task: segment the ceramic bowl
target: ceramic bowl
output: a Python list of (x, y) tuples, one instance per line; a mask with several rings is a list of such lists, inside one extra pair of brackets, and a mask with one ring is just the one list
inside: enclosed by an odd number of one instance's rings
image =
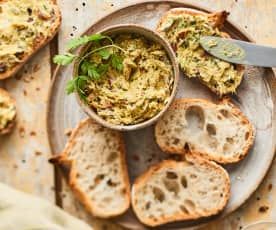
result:
[[(143, 36), (147, 39), (159, 43), (164, 48), (172, 65), (173, 71), (173, 75), (174, 81), (171, 95), (166, 105), (164, 105), (163, 109), (153, 117), (140, 123), (127, 125), (119, 125), (113, 124), (105, 120), (99, 116), (97, 114), (92, 107), (86, 104), (82, 101), (76, 92), (78, 102), (85, 113), (97, 122), (106, 127), (112, 129), (123, 131), (128, 131), (140, 129), (151, 125), (157, 121), (163, 114), (168, 108), (172, 102), (175, 96), (178, 83), (179, 75), (179, 69), (175, 55), (173, 51), (168, 42), (167, 42), (158, 34), (152, 30), (146, 28), (141, 26), (129, 24), (122, 24), (120, 25), (112, 26), (105, 29), (97, 32), (98, 33), (108, 35), (113, 35), (125, 33), (133, 33), (138, 34)], [(87, 51), (90, 48), (90, 44), (85, 44), (80, 51), (79, 56), (83, 56)], [(75, 61), (73, 72), (73, 76), (78, 76), (79, 66), (78, 61)]]

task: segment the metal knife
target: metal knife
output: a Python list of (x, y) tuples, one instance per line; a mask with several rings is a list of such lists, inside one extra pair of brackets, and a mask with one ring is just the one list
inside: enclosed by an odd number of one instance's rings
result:
[(250, 65), (266, 67), (276, 67), (276, 48), (265, 46), (257, 45), (253, 43), (241, 41), (239, 40), (229, 39), (211, 36), (204, 36), (200, 38), (200, 43), (204, 50), (216, 57), (225, 61), (238, 64)]

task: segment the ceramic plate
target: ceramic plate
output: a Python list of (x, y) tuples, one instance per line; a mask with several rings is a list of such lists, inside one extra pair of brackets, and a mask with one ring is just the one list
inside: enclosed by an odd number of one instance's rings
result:
[[(215, 218), (221, 218), (232, 212), (242, 205), (256, 189), (263, 179), (273, 159), (274, 154), (276, 137), (275, 132), (275, 118), (276, 82), (272, 69), (266, 68), (246, 67), (244, 79), (238, 89), (236, 94), (232, 96), (232, 100), (242, 111), (249, 119), (253, 123), (256, 130), (256, 136), (254, 145), (245, 159), (239, 163), (231, 165), (225, 167), (230, 175), (231, 183), (231, 196), (228, 204), (224, 211), (219, 215), (211, 218), (205, 218), (195, 221), (185, 221), (172, 223), (167, 225), (161, 226), (155, 229), (170, 229), (183, 228), (200, 224), (205, 223)], [(66, 83), (71, 77), (72, 69), (72, 65), (57, 70), (54, 78), (48, 104), (48, 131), (49, 139), (53, 153), (60, 153), (64, 147), (68, 137), (63, 132), (68, 128), (74, 127), (82, 118), (86, 117), (79, 106), (74, 95), (67, 96), (65, 93), (65, 87)], [(200, 10), (207, 11), (204, 9), (178, 1), (146, 1), (148, 2), (139, 3), (125, 7), (106, 16), (94, 24), (87, 30), (85, 34), (92, 34), (108, 26), (125, 23), (132, 23), (142, 25), (151, 29), (155, 29), (159, 20), (163, 14), (171, 8), (180, 7), (188, 7)], [(150, 166), (169, 156), (160, 150), (154, 140), (153, 130), (153, 126), (144, 129), (124, 133), (127, 151), (127, 159), (130, 178), (131, 182)], [(178, 89), (177, 98), (204, 98), (216, 102), (218, 98), (205, 87), (197, 81), (185, 78), (181, 72)], [(145, 229), (133, 214), (130, 210), (122, 216), (115, 219), (122, 225), (138, 229)], [(227, 21), (225, 25), (225, 31), (229, 33), (233, 38), (248, 41), (252, 41), (247, 34), (232, 23)]]

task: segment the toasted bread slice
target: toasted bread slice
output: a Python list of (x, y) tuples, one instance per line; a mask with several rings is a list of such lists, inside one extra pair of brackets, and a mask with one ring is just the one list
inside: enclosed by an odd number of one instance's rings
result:
[(8, 92), (3, 89), (0, 88), (0, 135), (2, 135), (7, 134), (11, 132), (16, 122), (16, 103), (14, 99), (10, 96)]
[(0, 79), (8, 78), (12, 76), (24, 65), (26, 61), (42, 47), (48, 43), (55, 35), (59, 28), (61, 23), (61, 14), (60, 9), (55, 0), (43, 0), (37, 1), (33, 0), (29, 1), (13, 0), (1, 1), (1, 5), (0, 34)]
[(89, 212), (95, 216), (103, 218), (113, 217), (121, 214), (129, 208), (130, 202), (130, 188), (125, 157), (125, 149), (122, 137), (120, 132), (111, 130), (103, 127), (90, 119), (81, 121), (72, 134), (62, 154), (52, 158), (49, 162), (56, 164), (69, 173), (68, 179), (70, 186), (77, 197), (85, 206)]
[(187, 154), (185, 161), (178, 162), (170, 160), (164, 161), (152, 167), (135, 181), (132, 190), (132, 207), (139, 220), (143, 223), (150, 226), (155, 226), (175, 221), (195, 219), (214, 215), (223, 210), (226, 205), (230, 195), (230, 181), (227, 172), (220, 166), (213, 162)]
[[(233, 93), (240, 84), (244, 73), (244, 66), (240, 65), (232, 64), (226, 62), (209, 55), (201, 47), (199, 43), (199, 37), (203, 35), (225, 37), (231, 37), (226, 33), (220, 31), (227, 17), (228, 13), (225, 11), (210, 14), (197, 10), (186, 8), (176, 8), (168, 11), (161, 19), (158, 25), (157, 30), (172, 46), (176, 53), (179, 64), (186, 76), (191, 77), (196, 77), (204, 84), (217, 94), (221, 96), (229, 93)], [(199, 23), (200, 32), (195, 28), (196, 23)]]
[(173, 104), (161, 119), (156, 123), (155, 132), (156, 141), (163, 151), (178, 154), (184, 154), (189, 151), (193, 154), (198, 154), (210, 160), (213, 160), (220, 163), (232, 163), (240, 161), (245, 157), (253, 143), (254, 139), (254, 129), (252, 125), (242, 112), (227, 99), (222, 100), (218, 105), (202, 99), (178, 99)]

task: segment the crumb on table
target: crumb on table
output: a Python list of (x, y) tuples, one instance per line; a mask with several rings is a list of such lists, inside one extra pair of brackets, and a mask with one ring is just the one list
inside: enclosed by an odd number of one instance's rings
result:
[(259, 212), (263, 213), (267, 211), (269, 208), (268, 206), (264, 205), (260, 207), (259, 208)]
[(64, 133), (65, 135), (70, 136), (72, 133), (72, 129), (69, 129), (69, 128), (65, 130)]
[(38, 156), (42, 155), (42, 152), (38, 150), (35, 150), (35, 155)]

